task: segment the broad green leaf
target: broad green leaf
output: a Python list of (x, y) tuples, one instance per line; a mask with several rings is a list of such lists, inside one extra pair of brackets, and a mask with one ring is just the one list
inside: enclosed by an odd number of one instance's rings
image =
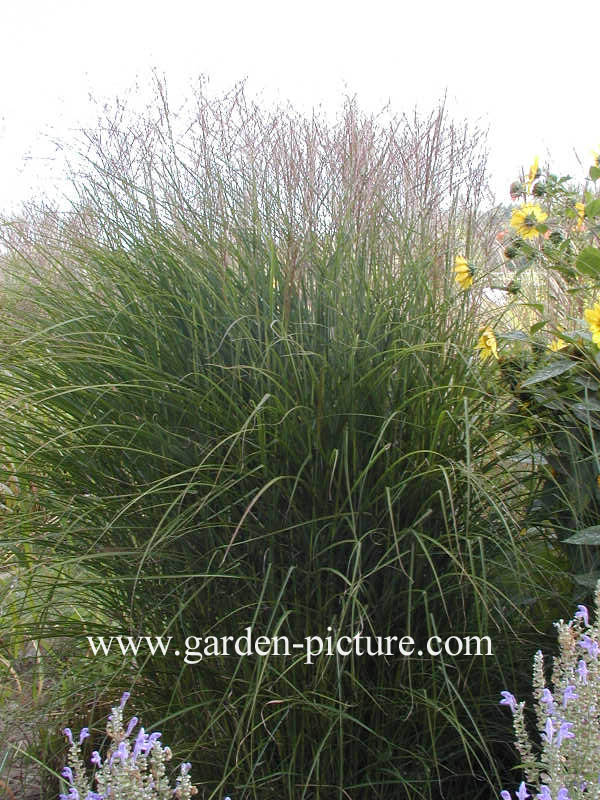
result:
[(600, 385), (597, 381), (590, 377), (586, 376), (577, 376), (573, 379), (575, 384), (576, 383), (589, 390), (593, 392), (597, 391)]
[(515, 330), (500, 334), (499, 334), (497, 338), (502, 341), (502, 340), (517, 341), (528, 341), (528, 336), (524, 331), (520, 330)]
[(600, 402), (592, 398), (588, 398), (581, 402), (574, 405), (573, 408), (577, 410), (587, 411), (594, 412), (600, 412)]
[(568, 359), (561, 358), (537, 371), (530, 377), (522, 383), (522, 387), (530, 386), (550, 379), (558, 376), (566, 372), (575, 366), (575, 362)]
[(593, 278), (600, 278), (600, 249), (589, 246), (583, 249), (577, 257), (576, 266), (577, 270), (581, 273), (589, 276)]
[(564, 540), (565, 543), (583, 545), (600, 545), (600, 525), (596, 525), (580, 530), (575, 534)]
[(591, 218), (600, 215), (600, 198), (596, 198), (586, 204), (585, 209), (585, 216)]
[(600, 178), (600, 168), (595, 166), (591, 166), (589, 170), (589, 175), (592, 180), (595, 181)]

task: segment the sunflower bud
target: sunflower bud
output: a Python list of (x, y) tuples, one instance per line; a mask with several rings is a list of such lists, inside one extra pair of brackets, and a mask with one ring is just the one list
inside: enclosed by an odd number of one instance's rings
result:
[(525, 188), (520, 181), (514, 181), (510, 186), (510, 195), (513, 200), (517, 199), (518, 197), (525, 196), (526, 192)]
[(549, 236), (549, 240), (553, 245), (557, 246), (563, 241), (564, 237), (560, 231), (556, 230), (551, 232)]
[(543, 197), (547, 192), (547, 188), (545, 183), (541, 181), (537, 181), (533, 186), (532, 190), (532, 194), (537, 197)]

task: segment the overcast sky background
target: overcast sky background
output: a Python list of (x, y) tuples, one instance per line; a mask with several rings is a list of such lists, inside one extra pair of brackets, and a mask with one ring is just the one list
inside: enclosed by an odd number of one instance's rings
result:
[[(202, 0), (102, 0), (22, 0), (16, 4), (5, 0), (0, 7), (0, 210), (9, 211), (38, 192), (60, 190), (61, 163), (50, 144), (50, 138), (71, 139), (79, 127), (94, 125), (99, 109), (89, 98), (112, 100), (138, 84), (140, 97), (150, 91), (152, 68), (166, 76), (172, 107), (181, 102), (200, 75), (207, 76), (209, 92), (220, 92), (246, 77), (249, 96), (261, 95), (265, 103), (288, 100), (305, 112), (318, 105), (333, 112), (341, 107), (345, 94), (355, 95), (364, 111), (378, 111), (389, 101), (395, 112), (432, 111), (446, 92), (451, 116), (489, 129), (489, 166), (497, 202), (508, 202), (508, 184), (538, 155), (542, 163), (550, 159), (556, 171), (583, 177), (591, 161), (591, 150), (600, 150), (600, 120), (598, 48), (598, 5), (587, 0), (568, 4), (448, 0), (344, 2), (229, 0), (220, 5)], [(576, 153), (584, 164), (578, 168)]]

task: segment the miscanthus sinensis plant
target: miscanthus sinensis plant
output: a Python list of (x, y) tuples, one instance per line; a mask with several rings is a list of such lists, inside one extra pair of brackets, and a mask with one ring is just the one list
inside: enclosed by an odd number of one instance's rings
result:
[[(590, 624), (588, 608), (580, 604), (572, 621), (566, 623), (562, 620), (555, 624), (558, 631), (559, 653), (553, 660), (551, 682), (550, 687), (546, 682), (543, 654), (539, 650), (534, 657), (533, 678), (536, 723), (540, 738), (540, 747), (534, 747), (527, 731), (523, 702), (518, 702), (510, 692), (504, 690), (500, 703), (511, 708), (516, 739), (515, 743), (521, 757), (526, 780), (522, 781), (516, 794), (517, 800), (533, 797), (543, 800), (599, 800), (600, 790), (600, 581), (595, 594), (596, 621)], [(504, 790), (500, 795), (503, 800), (512, 800), (511, 792)]]
[(138, 718), (133, 716), (124, 727), (123, 717), (124, 707), (130, 695), (125, 691), (118, 706), (113, 707), (108, 719), (106, 730), (110, 743), (104, 760), (98, 751), (93, 752), (90, 760), (95, 769), (92, 781), (88, 776), (83, 761), (81, 747), (85, 739), (90, 735), (88, 728), (83, 728), (77, 739), (68, 727), (63, 730), (70, 743), (68, 762), (61, 773), (70, 786), (67, 794), (60, 794), (60, 800), (104, 800), (110, 798), (121, 800), (170, 800), (174, 797), (178, 800), (188, 800), (198, 792), (191, 782), (189, 763), (182, 763), (173, 788), (167, 778), (165, 763), (172, 758), (170, 748), (161, 744), (159, 731), (147, 735), (141, 726), (132, 745), (129, 739), (138, 723)]

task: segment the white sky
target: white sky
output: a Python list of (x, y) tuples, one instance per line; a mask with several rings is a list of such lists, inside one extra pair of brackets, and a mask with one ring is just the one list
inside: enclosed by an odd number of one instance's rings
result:
[[(2, 0), (0, 8), (0, 210), (9, 210), (41, 189), (51, 192), (61, 168), (46, 137), (69, 138), (78, 127), (95, 123), (97, 108), (88, 97), (111, 99), (138, 84), (149, 87), (153, 68), (166, 75), (171, 101), (183, 98), (201, 73), (209, 79), (209, 90), (222, 91), (246, 76), (248, 93), (269, 100), (288, 100), (304, 111), (318, 104), (336, 111), (346, 94), (355, 94), (364, 111), (378, 111), (389, 100), (394, 111), (433, 110), (446, 90), (451, 114), (489, 128), (490, 169), (498, 202), (508, 202), (508, 184), (538, 155), (542, 163), (550, 159), (556, 171), (583, 177), (591, 161), (591, 149), (600, 149), (600, 120), (598, 48), (600, 9), (593, 2), (503, 2), (460, 0), (331, 1), (249, 0), (167, 0), (53, 0)], [(582, 158), (584, 168), (577, 168), (574, 151)]]

